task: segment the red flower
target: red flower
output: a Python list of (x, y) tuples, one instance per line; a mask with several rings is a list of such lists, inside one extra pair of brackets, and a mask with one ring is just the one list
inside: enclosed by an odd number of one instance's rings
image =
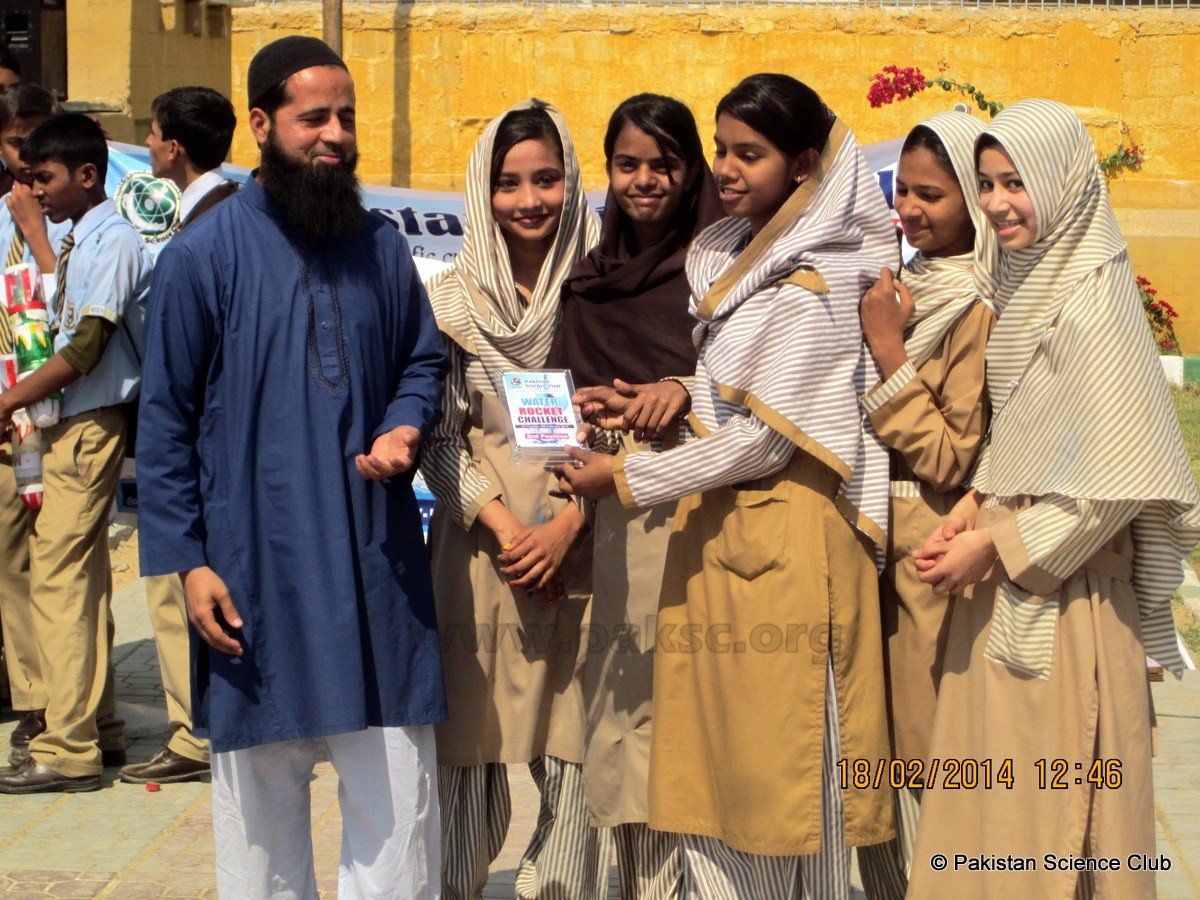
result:
[(888, 64), (881, 72), (875, 74), (872, 78), (867, 97), (872, 107), (876, 108), (897, 101), (906, 99), (925, 89), (928, 85), (926, 78), (917, 67), (900, 67)]

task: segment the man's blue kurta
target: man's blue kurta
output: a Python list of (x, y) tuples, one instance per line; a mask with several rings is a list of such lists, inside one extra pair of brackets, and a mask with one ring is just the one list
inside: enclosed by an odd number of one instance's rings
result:
[(172, 241), (157, 260), (148, 312), (138, 447), (139, 523), (143, 575), (169, 574), (208, 565), (224, 580), (245, 625), (233, 635), (245, 647), (242, 657), (226, 656), (192, 636), (194, 730), (221, 752), (283, 740), (360, 730), (368, 726), (418, 726), (446, 718), (429, 564), (410, 472), (383, 483), (364, 480), (354, 469), (354, 456), (369, 451), (374, 437), (404, 424), (428, 430), (440, 410), (444, 347), (404, 239), (383, 217), (368, 213), (362, 232), (314, 247), (284, 225), (270, 196), (254, 180)]

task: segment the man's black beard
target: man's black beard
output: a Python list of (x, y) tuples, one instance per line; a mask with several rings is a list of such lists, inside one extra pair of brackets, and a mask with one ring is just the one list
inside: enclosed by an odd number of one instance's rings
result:
[(270, 132), (262, 148), (259, 175), (261, 185), (273, 199), (286, 223), (306, 236), (311, 243), (320, 244), (328, 238), (355, 234), (363, 227), (364, 213), (355, 170), (358, 155), (335, 164), (313, 165), (307, 161), (298, 162), (289, 157), (278, 143), (274, 132)]

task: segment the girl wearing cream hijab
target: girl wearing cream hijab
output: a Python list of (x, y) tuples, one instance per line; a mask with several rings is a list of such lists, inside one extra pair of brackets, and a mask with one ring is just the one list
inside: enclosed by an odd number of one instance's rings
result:
[[(995, 119), (976, 145), (981, 203), (1003, 250), (996, 304), (999, 317), (985, 356), (994, 421), (969, 492), (915, 556), (923, 578), (938, 593), (964, 593), (953, 609), (929, 757), (964, 762), (956, 780), (978, 776), (978, 790), (945, 790), (941, 780), (926, 787), (911, 876), (912, 897), (1154, 897), (1154, 872), (1125, 865), (1129, 855), (1155, 854), (1150, 710), (1145, 664), (1147, 654), (1177, 675), (1183, 671), (1168, 600), (1181, 578), (1180, 562), (1200, 538), (1200, 502), (1178, 425), (1091, 139), (1070, 108), (1047, 100), (1016, 103)], [(932, 870), (933, 856), (1013, 860), (1000, 871)], [(1045, 865), (1046, 853), (1058, 857), (1120, 857), (1120, 870), (1082, 871)]]
[[(895, 208), (910, 243), (919, 250), (895, 284), (888, 269), (860, 304), (860, 320), (881, 379), (860, 401), (878, 434), (891, 450), (891, 488), (888, 560), (880, 588), (893, 760), (923, 760), (927, 757), (950, 609), (949, 597), (937, 596), (919, 578), (911, 554), (961, 498), (987, 425), (988, 411), (984, 381), (984, 352), (995, 318), (991, 307), (997, 264), (996, 239), (978, 204), (973, 148), (984, 123), (966, 113), (950, 112), (937, 115), (912, 129), (902, 149), (896, 173)], [(864, 885), (872, 898), (904, 898), (921, 793), (919, 773), (905, 768), (913, 783), (897, 783), (898, 836), (892, 841), (859, 849)]]
[(549, 496), (555, 480), (538, 465), (517, 466), (511, 460), (506, 413), (496, 391), (501, 369), (544, 367), (560, 313), (560, 286), (573, 265), (595, 244), (600, 228), (586, 205), (576, 154), (564, 122), (555, 108), (531, 99), (491, 122), (472, 154), (466, 176), (467, 222), (462, 249), (451, 270), (430, 283), (430, 300), (446, 341), (449, 360), (441, 421), (427, 444), (421, 469), (437, 499), (430, 536), (439, 629), (441, 633), (449, 718), (437, 731), (443, 834), (443, 897), (475, 898), (486, 884), (489, 866), (504, 845), (511, 812), (506, 764), (528, 764), (542, 796), (538, 827), (517, 871), (517, 897), (603, 898), (611, 849), (609, 834), (588, 826), (580, 770), (582, 756), (581, 639), (589, 599), (590, 558), (577, 539), (585, 523), (576, 505)]

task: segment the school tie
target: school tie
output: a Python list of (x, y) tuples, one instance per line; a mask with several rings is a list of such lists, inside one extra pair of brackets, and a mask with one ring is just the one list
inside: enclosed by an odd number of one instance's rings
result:
[(68, 260), (75, 243), (75, 237), (72, 229), (63, 239), (60, 246), (60, 250), (55, 269), (56, 285), (55, 310), (61, 327), (63, 308), (65, 297), (66, 276)]
[(6, 268), (18, 265), (23, 262), (26, 245), (24, 237), (19, 227), (16, 227), (14, 222), (14, 235), (7, 254), (5, 266)]

